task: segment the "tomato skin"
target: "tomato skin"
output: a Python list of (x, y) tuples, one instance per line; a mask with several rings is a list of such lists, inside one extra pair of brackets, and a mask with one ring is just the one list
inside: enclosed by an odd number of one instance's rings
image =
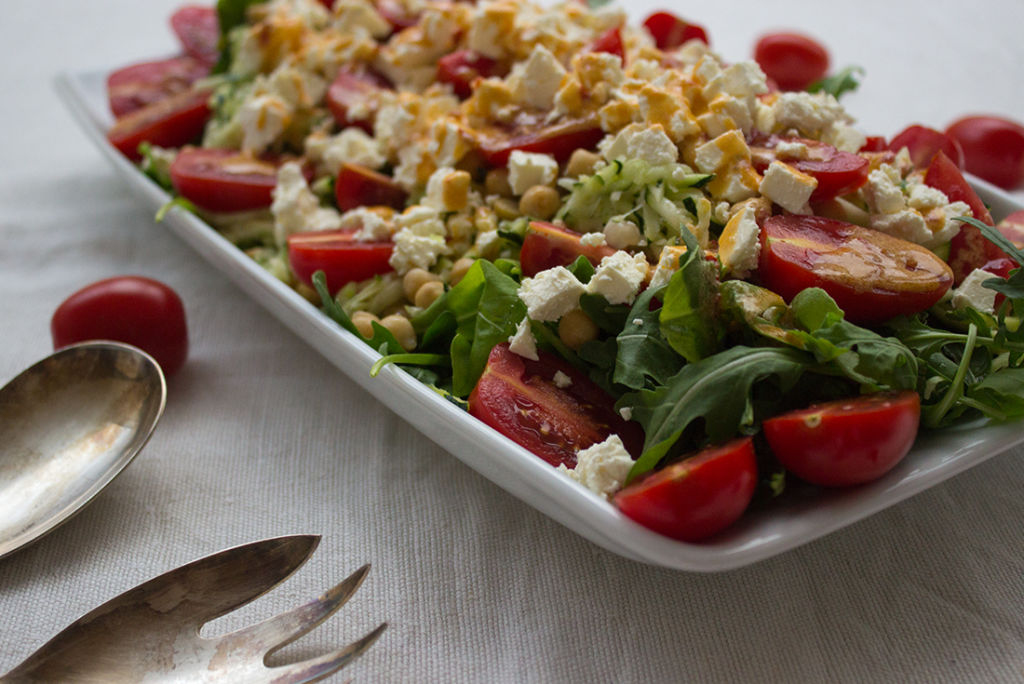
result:
[(920, 397), (915, 391), (906, 391), (895, 394), (886, 393), (833, 401), (791, 412), (763, 421), (764, 434), (776, 457), (786, 468), (802, 479), (825, 487), (842, 487), (866, 483), (878, 479), (898, 464), (910, 450), (916, 438), (920, 416)]
[(719, 446), (710, 447), (687, 458), (650, 473), (619, 491), (612, 500), (623, 514), (644, 526), (669, 537), (687, 542), (701, 541), (724, 529), (739, 519), (749, 505), (756, 488), (757, 470), (752, 438), (744, 437)]
[(1004, 189), (1013, 190), (1024, 185), (1024, 126), (1007, 119), (991, 116), (969, 116), (957, 120), (947, 128), (946, 133), (960, 144), (963, 150), (965, 163), (962, 168)]
[(276, 184), (278, 163), (245, 155), (235, 150), (208, 148), (187, 147), (180, 150), (170, 168), (172, 182), (177, 192), (200, 208), (214, 212), (232, 212), (268, 208), (272, 202), (272, 192)]
[(137, 147), (144, 141), (162, 147), (179, 147), (193, 141), (201, 135), (211, 114), (208, 102), (210, 95), (208, 91), (188, 90), (159, 100), (118, 119), (107, 133), (107, 140), (131, 161), (142, 159)]
[(751, 146), (752, 158), (755, 168), (759, 173), (763, 173), (776, 158), (775, 149), (780, 142), (798, 142), (808, 147), (808, 159), (782, 160), (800, 171), (816, 178), (818, 184), (810, 199), (813, 202), (828, 200), (852, 192), (865, 184), (870, 173), (870, 162), (860, 155), (841, 151), (829, 144), (814, 140), (789, 137), (771, 136), (761, 145)]
[(57, 309), (51, 318), (51, 332), (55, 350), (82, 341), (103, 339), (123, 342), (137, 347), (153, 356), (167, 376), (175, 374), (185, 362), (188, 351), (188, 338), (185, 311), (180, 297), (168, 286), (158, 281), (140, 276), (119, 276), (92, 283), (71, 295)]
[(923, 169), (927, 167), (936, 153), (940, 151), (953, 161), (960, 170), (964, 169), (964, 152), (959, 142), (950, 136), (935, 129), (916, 124), (908, 127), (892, 138), (887, 147), (893, 152), (899, 152), (903, 147), (907, 147), (914, 165), (918, 168)]
[(859, 152), (884, 152), (889, 148), (885, 138), (882, 136), (867, 136), (864, 145), (860, 148)]
[(551, 125), (535, 124), (524, 124), (518, 125), (509, 130), (497, 128), (479, 134), (477, 142), (481, 155), (488, 164), (497, 167), (506, 166), (513, 150), (553, 155), (559, 163), (564, 163), (577, 148), (592, 149), (605, 136), (597, 120), (582, 119), (567, 121)]
[(926, 310), (938, 301), (952, 285), (953, 277), (949, 267), (928, 249), (883, 233), (837, 220), (814, 216), (778, 215), (766, 219), (761, 230), (762, 246), (758, 274), (764, 285), (789, 301), (801, 291), (810, 287), (821, 287), (832, 297), (851, 322), (859, 324), (879, 323), (897, 316)]
[(595, 39), (588, 48), (590, 52), (602, 52), (618, 56), (624, 63), (625, 59), (625, 53), (620, 27), (615, 27), (606, 31)]
[(499, 66), (496, 61), (467, 49), (454, 52), (442, 57), (438, 62), (437, 81), (451, 84), (456, 95), (462, 99), (468, 98), (472, 93), (473, 85), (478, 78), (485, 78), (495, 75), (499, 75)]
[(1000, 232), (1018, 248), (1024, 248), (1024, 210), (1019, 210), (1012, 213), (1000, 221), (997, 226)]
[(393, 244), (389, 242), (360, 242), (355, 240), (355, 230), (330, 230), (298, 233), (290, 235), (287, 240), (289, 260), (293, 272), (300, 281), (312, 286), (312, 276), (317, 271), (324, 271), (328, 290), (332, 295), (349, 282), (358, 282), (393, 270), (389, 262), (393, 249)]
[[(639, 455), (643, 440), (642, 431), (637, 423), (627, 422), (614, 411), (612, 398), (578, 370), (555, 355), (539, 349), (537, 362), (511, 352), (507, 342), (492, 348), (483, 374), (469, 397), (469, 413), (552, 465), (575, 467), (577, 451), (607, 439), (612, 434), (618, 434), (629, 452), (635, 457)], [(555, 384), (554, 375), (560, 371), (570, 378), (571, 384), (563, 389)]]
[(210, 69), (208, 65), (190, 56), (181, 56), (168, 59), (134, 64), (112, 72), (107, 79), (107, 90), (110, 109), (116, 119), (175, 94), (188, 90), (192, 83), (209, 74)]
[(643, 25), (652, 36), (658, 49), (665, 50), (671, 50), (684, 44), (690, 40), (697, 39), (709, 45), (707, 33), (703, 27), (697, 24), (692, 24), (669, 12), (662, 11), (651, 14), (644, 20)]
[(613, 255), (616, 250), (608, 245), (586, 245), (581, 242), (581, 235), (571, 230), (550, 223), (539, 221), (532, 221), (529, 225), (520, 251), (520, 265), (524, 276), (531, 277), (544, 270), (558, 266), (569, 266), (580, 256), (584, 256), (596, 267), (604, 257)]
[(400, 210), (404, 208), (407, 197), (406, 191), (389, 177), (357, 164), (351, 163), (342, 163), (335, 184), (335, 194), (338, 207), (343, 212), (362, 206), (387, 206)]
[(826, 75), (829, 67), (830, 60), (828, 52), (818, 41), (802, 34), (787, 32), (765, 34), (756, 41), (754, 52), (754, 59), (769, 78), (773, 80), (780, 89), (790, 91), (803, 90)]
[(379, 93), (390, 89), (388, 82), (381, 76), (369, 71), (357, 71), (342, 68), (329, 87), (326, 96), (326, 102), (339, 127), (358, 126), (369, 134), (373, 135), (373, 123), (379, 103)]
[(213, 7), (192, 5), (187, 5), (181, 7), (173, 13), (170, 19), (171, 26), (183, 48), (187, 54), (208, 65), (212, 66), (219, 59), (219, 50), (218, 46), (220, 34), (219, 23), (216, 11)]

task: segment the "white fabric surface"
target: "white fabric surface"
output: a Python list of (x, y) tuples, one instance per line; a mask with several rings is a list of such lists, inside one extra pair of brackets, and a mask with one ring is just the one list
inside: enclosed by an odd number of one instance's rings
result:
[[(320, 532), (324, 541), (307, 566), (274, 593), (221, 621), (222, 628), (269, 616), (314, 596), (364, 563), (374, 563), (367, 582), (343, 612), (282, 653), (281, 659), (307, 657), (359, 637), (383, 619), (391, 624), (380, 641), (338, 680), (394, 682), (947, 681), (1019, 681), (1024, 675), (1024, 472), (1018, 448), (901, 504), (802, 548), (740, 570), (709, 575), (669, 571), (622, 559), (591, 544), (512, 497), (430, 442), (365, 393), (162, 227), (130, 195), (61, 107), (50, 84), (56, 72), (117, 66), (174, 51), (166, 21), (177, 0), (5, 1), (0, 6), (0, 121), (3, 138), (0, 169), (0, 382), (50, 352), (49, 317), (62, 299), (85, 283), (116, 274), (137, 273), (160, 279), (175, 288), (185, 300), (191, 332), (191, 360), (170, 383), (167, 410), (153, 438), (137, 460), (78, 517), (40, 542), (0, 562), (0, 672), (4, 672), (81, 614), (149, 577), (222, 548), (283, 533)], [(679, 10), (708, 26), (714, 46), (729, 59), (747, 58), (756, 35), (765, 28), (799, 28), (824, 39), (837, 65), (860, 64), (869, 73), (861, 91), (845, 100), (865, 130), (890, 135), (914, 120), (941, 127), (965, 111), (991, 111), (1024, 118), (1024, 90), (1020, 82), (1024, 5), (1014, 0), (975, 3), (865, 0), (859, 3), (783, 2), (692, 4)], [(638, 2), (629, 12), (640, 18), (654, 5)]]

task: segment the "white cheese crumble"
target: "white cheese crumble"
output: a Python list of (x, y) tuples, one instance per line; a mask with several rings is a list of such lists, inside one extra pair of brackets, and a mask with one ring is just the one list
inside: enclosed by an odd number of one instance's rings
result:
[(566, 267), (559, 266), (537, 273), (533, 278), (524, 278), (517, 295), (527, 308), (529, 318), (536, 321), (557, 321), (564, 315), (578, 306), (579, 298), (586, 291), (584, 286)]
[(515, 333), (508, 338), (509, 346), (509, 350), (522, 357), (535, 361), (540, 360), (537, 351), (536, 341), (532, 333), (529, 318), (524, 318), (518, 325)]
[(601, 295), (611, 304), (632, 304), (648, 273), (649, 265), (643, 253), (632, 255), (625, 251), (618, 251), (613, 254), (603, 258), (586, 287), (588, 293)]
[(308, 158), (321, 164), (325, 172), (336, 176), (343, 163), (353, 163), (375, 170), (384, 165), (386, 159), (377, 141), (358, 127), (347, 127), (334, 136), (312, 135), (306, 139), (305, 148)]
[(952, 293), (951, 303), (955, 309), (973, 308), (984, 313), (993, 314), (995, 307), (996, 292), (983, 286), (982, 283), (986, 280), (997, 277), (993, 274), (977, 267), (970, 273)]
[(572, 380), (568, 375), (561, 371), (557, 371), (553, 377), (553, 381), (556, 387), (563, 389), (570, 387), (572, 384)]
[(636, 123), (627, 126), (613, 136), (606, 136), (599, 144), (599, 149), (606, 160), (625, 159), (623, 160), (642, 159), (654, 166), (677, 162), (679, 150), (676, 145), (668, 136), (660, 125), (649, 126)]
[(808, 203), (810, 198), (817, 186), (817, 179), (783, 162), (773, 161), (767, 169), (761, 182), (759, 188), (762, 195), (790, 212), (796, 214), (811, 214)]
[(320, 206), (318, 198), (310, 189), (304, 176), (300, 165), (296, 162), (287, 162), (278, 170), (277, 183), (272, 194), (273, 198), (271, 212), (274, 218), (274, 230), (276, 245), (285, 246), (288, 236), (298, 232), (328, 230), (340, 228), (341, 218), (336, 210)]
[(450, 249), (446, 242), (446, 230), (437, 210), (423, 205), (418, 205), (409, 208), (394, 220), (399, 230), (393, 236), (394, 247), (389, 263), (399, 275), (403, 275), (413, 268), (429, 269), (441, 255), (450, 253)]
[(515, 65), (507, 80), (508, 85), (516, 101), (525, 106), (543, 110), (548, 110), (552, 108), (555, 96), (566, 73), (565, 69), (553, 54), (543, 45), (537, 44), (526, 60)]
[(736, 213), (725, 226), (719, 239), (719, 255), (726, 272), (741, 278), (745, 277), (757, 269), (760, 255), (760, 243), (759, 239), (760, 231), (756, 218), (756, 213), (753, 206), (747, 205), (743, 210)]
[(603, 441), (577, 452), (577, 465), (571, 470), (560, 464), (558, 469), (593, 492), (606, 499), (621, 488), (634, 462), (618, 435), (613, 434)]
[(519, 150), (513, 150), (509, 158), (508, 167), (508, 179), (514, 195), (522, 195), (531, 187), (538, 185), (550, 185), (554, 183), (559, 171), (559, 166), (556, 160), (551, 155), (536, 153), (530, 153)]
[(636, 246), (644, 246), (646, 242), (638, 226), (630, 221), (616, 219), (612, 218), (604, 227), (603, 232), (605, 243), (615, 249), (620, 250)]

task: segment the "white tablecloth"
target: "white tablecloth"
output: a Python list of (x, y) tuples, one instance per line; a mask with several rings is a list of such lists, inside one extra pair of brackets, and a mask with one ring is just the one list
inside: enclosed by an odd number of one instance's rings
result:
[[(166, 20), (178, 0), (3, 1), (0, 13), (0, 151), (0, 382), (49, 353), (49, 318), (63, 298), (86, 283), (116, 274), (139, 273), (167, 282), (184, 297), (191, 330), (191, 356), (184, 370), (170, 381), (167, 409), (153, 439), (134, 463), (78, 517), (38, 543), (0, 562), (0, 673), (7, 670), (84, 612), (153, 575), (222, 548), (279, 534), (322, 533), (322, 547), (299, 573), (275, 592), (220, 622), (222, 629), (264, 617), (311, 598), (368, 560), (374, 564), (369, 579), (350, 604), (318, 630), (282, 652), (282, 659), (306, 657), (348, 642), (386, 619), (391, 628), (347, 674), (360, 681), (459, 682), (579, 681), (1020, 681), (1024, 674), (1024, 473), (1020, 449), (999, 456), (898, 506), (784, 555), (739, 570), (706, 576), (654, 568), (609, 554), (528, 507), (438, 448), (365, 393), (161, 226), (133, 198), (59, 104), (51, 84), (56, 72), (116, 66), (175, 50)], [(690, 4), (678, 11), (708, 25), (714, 46), (730, 60), (748, 57), (755, 36), (764, 28), (799, 28), (824, 39), (837, 65), (860, 64), (869, 74), (860, 91), (845, 100), (866, 131), (890, 135), (914, 120), (941, 127), (967, 111), (990, 111), (1023, 118), (1024, 4), (1012, 0), (826, 3), (792, 1)], [(631, 14), (641, 18), (652, 5), (638, 2)]]

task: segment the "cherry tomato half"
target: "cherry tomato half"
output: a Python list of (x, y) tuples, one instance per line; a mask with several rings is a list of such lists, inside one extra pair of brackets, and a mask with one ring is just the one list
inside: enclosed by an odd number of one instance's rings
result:
[(651, 14), (644, 20), (643, 25), (651, 35), (657, 47), (662, 50), (670, 50), (680, 46), (693, 39), (709, 44), (706, 31), (702, 26), (688, 22), (669, 12), (662, 11)]
[(777, 215), (768, 218), (763, 224), (759, 275), (765, 286), (781, 295), (788, 301), (808, 287), (821, 287), (832, 297), (851, 322), (859, 324), (881, 322), (902, 314), (910, 314), (925, 310), (937, 302), (953, 283), (953, 276), (948, 266), (928, 249), (884, 233), (837, 220), (815, 216)]
[(565, 162), (577, 148), (592, 149), (605, 135), (596, 119), (576, 119), (549, 125), (535, 122), (522, 122), (510, 128), (493, 127), (480, 133), (477, 140), (480, 152), (486, 162), (495, 167), (506, 166), (513, 150), (549, 154), (561, 163)]
[(771, 136), (763, 144), (751, 146), (752, 160), (757, 171), (763, 173), (773, 161), (779, 158), (775, 150), (780, 142), (794, 142), (803, 144), (808, 150), (807, 159), (781, 159), (800, 171), (814, 177), (819, 182), (811, 197), (812, 202), (827, 200), (852, 192), (866, 183), (870, 172), (870, 162), (860, 155), (841, 151), (830, 145), (819, 141), (798, 138)]
[(119, 118), (107, 133), (107, 140), (130, 160), (137, 161), (142, 158), (138, 148), (141, 143), (148, 142), (161, 147), (179, 147), (195, 140), (202, 134), (211, 112), (208, 103), (210, 93), (206, 91), (188, 90), (159, 100)]
[(107, 90), (110, 109), (116, 119), (175, 94), (188, 90), (195, 81), (209, 74), (210, 66), (190, 56), (181, 56), (163, 60), (134, 64), (112, 72), (107, 79)]
[(442, 57), (438, 62), (437, 81), (451, 84), (456, 95), (463, 99), (467, 98), (472, 94), (473, 84), (479, 78), (485, 78), (496, 75), (501, 75), (498, 62), (492, 59), (479, 54), (471, 50), (460, 50)]
[(752, 438), (746, 436), (723, 445), (711, 447), (647, 475), (619, 491), (612, 500), (623, 514), (644, 526), (669, 537), (688, 542), (700, 541), (724, 529), (739, 519), (750, 503), (756, 487), (757, 470)]
[(958, 120), (947, 128), (946, 133), (960, 144), (963, 150), (966, 170), (1005, 189), (1012, 190), (1024, 185), (1024, 125), (995, 116), (969, 116)]
[(278, 163), (245, 155), (236, 150), (209, 148), (186, 147), (179, 151), (170, 167), (171, 180), (177, 192), (200, 208), (215, 212), (231, 212), (258, 209), (268, 207), (272, 204), (272, 192), (276, 184)]
[(754, 58), (766, 75), (775, 82), (780, 89), (791, 91), (805, 90), (808, 86), (824, 77), (828, 71), (830, 59), (827, 50), (817, 41), (805, 35), (789, 32), (779, 32), (764, 35), (757, 40), (754, 50)]
[(382, 92), (391, 89), (389, 83), (381, 76), (371, 71), (356, 71), (349, 69), (342, 69), (328, 88), (326, 102), (339, 127), (358, 126), (369, 134), (373, 134), (373, 125)]
[(218, 45), (220, 36), (219, 22), (216, 11), (213, 7), (207, 6), (187, 5), (180, 8), (173, 13), (170, 19), (171, 26), (183, 48), (187, 54), (208, 65), (213, 65), (219, 59), (219, 49)]
[(894, 152), (899, 152), (903, 147), (907, 147), (913, 162), (917, 168), (923, 169), (927, 167), (936, 153), (941, 151), (956, 164), (961, 171), (964, 167), (964, 152), (959, 142), (950, 136), (935, 129), (916, 124), (908, 127), (892, 138), (888, 145), (888, 149)]
[(188, 350), (188, 338), (184, 307), (180, 298), (171, 288), (161, 282), (140, 276), (120, 276), (95, 282), (74, 293), (57, 308), (51, 320), (51, 332), (55, 350), (81, 341), (105, 339), (131, 344), (150, 354), (160, 365), (165, 374), (169, 376), (177, 372), (185, 362)]
[(895, 394), (878, 394), (834, 401), (787, 413), (764, 421), (763, 431), (775, 456), (787, 469), (806, 481), (823, 486), (836, 487), (855, 485), (873, 481), (891, 470), (910, 450), (916, 437), (920, 414), (920, 398), (915, 391), (906, 391)]
[(544, 270), (558, 266), (569, 266), (580, 256), (584, 256), (596, 267), (604, 257), (614, 254), (616, 250), (608, 245), (586, 245), (581, 242), (581, 235), (573, 231), (547, 222), (533, 221), (529, 225), (522, 244), (520, 255), (520, 262), (523, 276), (531, 277)]
[(1018, 210), (1005, 217), (997, 225), (998, 230), (1017, 247), (1024, 250), (1024, 210)]
[(389, 262), (393, 249), (393, 242), (357, 242), (354, 230), (330, 230), (296, 233), (288, 237), (287, 242), (289, 261), (293, 272), (298, 279), (308, 285), (312, 285), (312, 275), (319, 270), (325, 273), (327, 288), (332, 295), (349, 282), (358, 282), (393, 270)]
[(406, 191), (390, 177), (354, 163), (342, 163), (335, 181), (335, 194), (338, 207), (343, 212), (362, 206), (387, 206), (400, 210), (404, 208), (407, 197)]
[(625, 51), (621, 35), (621, 31), (619, 27), (613, 27), (600, 35), (591, 43), (588, 49), (591, 52), (602, 52), (618, 56), (621, 60), (625, 61)]
[[(618, 434), (629, 452), (637, 457), (644, 439), (638, 423), (626, 422), (614, 411), (612, 398), (582, 373), (560, 358), (542, 350), (538, 351), (539, 360), (533, 362), (510, 351), (508, 343), (502, 343), (492, 349), (484, 372), (469, 398), (469, 413), (552, 465), (576, 466), (576, 452), (606, 439), (612, 434)], [(564, 373), (571, 381), (567, 387), (559, 387), (554, 379), (557, 372)]]

